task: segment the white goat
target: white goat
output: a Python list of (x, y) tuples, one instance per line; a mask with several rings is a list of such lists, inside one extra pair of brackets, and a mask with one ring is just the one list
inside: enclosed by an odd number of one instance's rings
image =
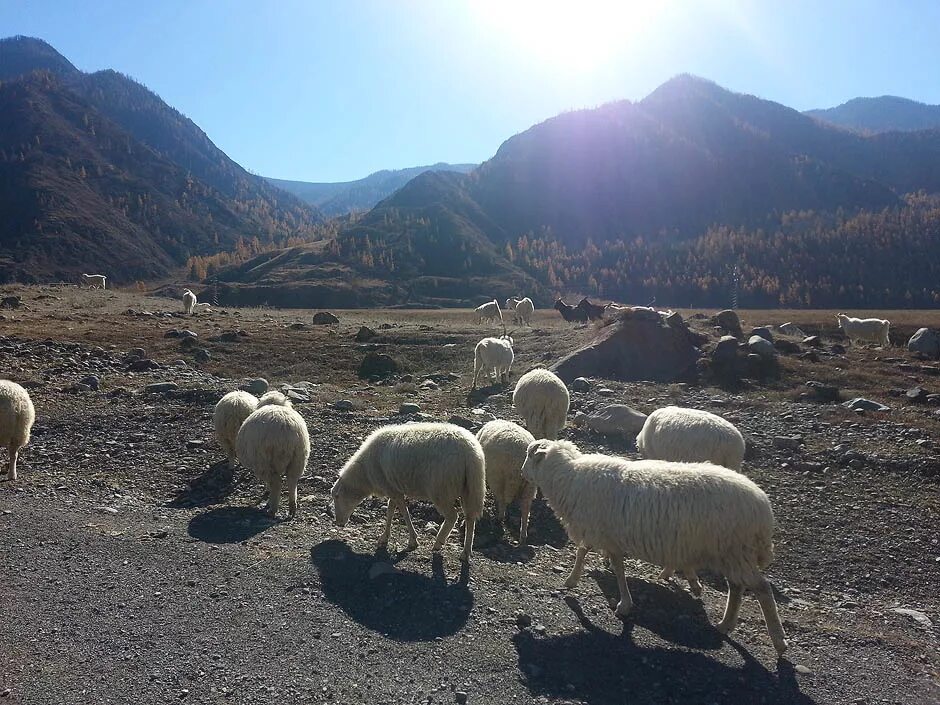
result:
[(534, 305), (531, 299), (527, 297), (520, 299), (513, 297), (506, 300), (506, 308), (514, 313), (514, 322), (531, 326), (531, 318), (534, 312)]
[(443, 423), (417, 423), (382, 427), (372, 433), (343, 467), (332, 489), (332, 497), (335, 521), (338, 526), (344, 526), (357, 505), (369, 495), (389, 497), (385, 527), (378, 544), (381, 549), (389, 544), (392, 520), (397, 507), (409, 531), (409, 551), (417, 547), (417, 534), (407, 507), (406, 498), (429, 500), (444, 517), (432, 550), (440, 552), (458, 518), (455, 502), (459, 499), (465, 518), (464, 561), (469, 561), (476, 521), (482, 515), (485, 496), (484, 454), (479, 442), (469, 431), (455, 425)]
[(35, 419), (35, 411), (28, 393), (22, 386), (14, 382), (6, 380), (0, 380), (0, 445), (7, 448), (9, 455), (7, 470), (7, 479), (12, 481), (17, 479), (17, 462), (19, 450), (29, 442), (31, 429)]
[(258, 399), (253, 395), (244, 391), (232, 391), (223, 396), (221, 400), (216, 404), (213, 414), (213, 423), (216, 436), (219, 443), (226, 454), (228, 466), (234, 467), (236, 459), (236, 438), (243, 423), (258, 406)]
[(185, 313), (190, 316), (194, 311), (197, 301), (196, 295), (189, 289), (185, 289), (182, 298)]
[(474, 352), (474, 372), (472, 389), (476, 389), (479, 376), (483, 370), (492, 381), (494, 374), (502, 384), (506, 384), (514, 359), (513, 340), (510, 336), (498, 338), (490, 337), (482, 339), (476, 344)]
[(526, 457), (528, 446), (535, 440), (531, 433), (514, 423), (503, 420), (493, 420), (484, 425), (476, 435), (484, 452), (486, 483), (495, 498), (497, 519), (501, 523), (505, 522), (506, 514), (509, 504), (518, 499), (520, 504), (520, 519), (519, 542), (521, 546), (527, 543), (527, 530), (531, 505), (537, 490), (535, 485), (526, 481), (521, 474), (521, 469)]
[(497, 300), (495, 300), (488, 302), (476, 307), (475, 312), (478, 319), (478, 323), (482, 323), (485, 321), (497, 321), (501, 324), (504, 324), (502, 314)]
[(868, 342), (887, 347), (890, 343), (889, 337), (890, 321), (883, 319), (872, 318), (862, 319), (850, 317), (840, 313), (837, 317), (838, 324), (850, 342)]
[(709, 462), (740, 472), (745, 452), (745, 444), (743, 436), (733, 424), (719, 416), (705, 411), (671, 406), (654, 410), (646, 419), (637, 437), (637, 449), (645, 458), (679, 462)]
[(278, 511), (282, 481), (286, 477), (290, 517), (295, 516), (297, 509), (297, 484), (306, 467), (310, 452), (309, 435), (306, 422), (295, 410), (288, 406), (268, 404), (259, 407), (247, 417), (238, 432), (236, 439), (236, 453), (240, 462), (252, 470), (257, 478), (264, 483), (268, 491), (266, 509), (273, 517)]
[(103, 290), (106, 289), (106, 282), (107, 276), (98, 274), (91, 275), (83, 273), (82, 275), (83, 281), (89, 288), (99, 288)]
[(606, 455), (583, 455), (570, 442), (541, 440), (530, 445), (521, 475), (539, 486), (578, 547), (575, 565), (565, 586), (576, 587), (583, 569), (584, 558), (591, 547), (607, 552), (617, 578), (621, 598), (616, 609), (617, 615), (628, 615), (633, 603), (625, 578), (623, 560), (624, 554), (671, 569), (680, 566), (710, 570), (725, 576), (730, 587), (724, 617), (716, 628), (727, 635), (736, 624), (744, 589), (750, 589), (760, 604), (773, 645), (780, 655), (788, 648), (771, 587), (761, 572), (772, 562), (774, 518), (768, 497), (755, 483), (739, 473), (707, 463), (675, 463), (653, 460), (631, 462)]
[(513, 406), (525, 421), (528, 429), (536, 438), (556, 439), (559, 431), (565, 427), (570, 401), (570, 395), (564, 383), (554, 373), (542, 368), (536, 368), (523, 375), (517, 382), (513, 395)]

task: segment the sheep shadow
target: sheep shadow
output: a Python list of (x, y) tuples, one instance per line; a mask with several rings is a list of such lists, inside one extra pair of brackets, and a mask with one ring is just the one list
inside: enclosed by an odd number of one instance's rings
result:
[(176, 496), (167, 503), (167, 507), (176, 508), (204, 507), (220, 503), (233, 494), (238, 485), (235, 470), (229, 467), (227, 461), (223, 460), (213, 464), (201, 474), (189, 480), (187, 486), (177, 492)]
[(193, 517), (188, 524), (188, 532), (190, 536), (206, 543), (222, 544), (243, 542), (259, 534), (278, 523), (278, 520), (256, 508), (227, 506), (209, 510)]
[(576, 696), (578, 701), (593, 705), (620, 705), (624, 703), (704, 702), (728, 705), (758, 701), (767, 705), (812, 705), (815, 701), (800, 691), (792, 667), (781, 660), (775, 676), (732, 640), (727, 640), (745, 661), (742, 667), (734, 667), (717, 661), (709, 655), (687, 650), (641, 646), (634, 642), (628, 625), (620, 635), (604, 631), (592, 623), (577, 606), (575, 612), (584, 630), (576, 633), (549, 637), (540, 637), (528, 630), (518, 632), (512, 639), (518, 658), (522, 682), (533, 696), (566, 699)]
[[(568, 544), (569, 540), (567, 532), (547, 502), (543, 497), (537, 497), (531, 504), (528, 531), (528, 544), (533, 545), (548, 545), (554, 548), (562, 548)], [(510, 509), (510, 522), (514, 527), (518, 527), (519, 517), (518, 508), (513, 505)]]
[(494, 395), (500, 394), (512, 387), (508, 382), (504, 384), (500, 382), (496, 382), (485, 386), (472, 389), (467, 392), (466, 401), (469, 406), (474, 406)]
[[(406, 642), (427, 641), (457, 633), (466, 623), (475, 600), (468, 587), (469, 568), (463, 563), (460, 580), (449, 584), (444, 574), (442, 557), (436, 553), (432, 558), (432, 577), (397, 568), (393, 565), (405, 554), (389, 557), (385, 552), (375, 555), (356, 553), (342, 541), (331, 539), (320, 543), (311, 549), (311, 562), (319, 575), (322, 592), (327, 599), (358, 624), (396, 641)], [(370, 576), (372, 567), (382, 563), (384, 569)]]

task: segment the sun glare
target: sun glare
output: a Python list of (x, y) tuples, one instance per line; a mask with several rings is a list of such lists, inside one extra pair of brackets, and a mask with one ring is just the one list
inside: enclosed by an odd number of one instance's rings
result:
[(498, 31), (520, 50), (541, 61), (550, 61), (559, 68), (575, 71), (588, 71), (599, 66), (614, 56), (629, 50), (630, 44), (641, 38), (661, 4), (653, 0), (571, 0), (567, 2), (556, 0), (476, 0), (473, 4), (480, 16), (490, 28)]

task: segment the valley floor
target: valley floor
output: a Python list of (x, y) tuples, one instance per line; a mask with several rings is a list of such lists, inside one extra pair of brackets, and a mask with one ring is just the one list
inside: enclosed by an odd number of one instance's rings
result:
[[(516, 513), (506, 534), (484, 519), (469, 572), (461, 569), (457, 531), (440, 559), (429, 557), (436, 512), (425, 504), (412, 507), (422, 544), (410, 554), (374, 555), (384, 504), (367, 499), (345, 529), (332, 526), (326, 509), (336, 471), (371, 430), (394, 419), (402, 402), (417, 402), (428, 419), (513, 417), (510, 388), (468, 395), (474, 341), (498, 330), (474, 324), (468, 311), (337, 311), (339, 325), (311, 326), (311, 311), (219, 310), (183, 319), (178, 302), (123, 292), (81, 292), (73, 287), (16, 287), (28, 309), (3, 312), (0, 327), (0, 372), (28, 386), (38, 413), (33, 439), (21, 456), (19, 481), (0, 483), (0, 703), (310, 702), (315, 703), (682, 703), (940, 703), (940, 436), (940, 422), (930, 406), (905, 405), (894, 390), (916, 385), (940, 392), (940, 378), (900, 347), (893, 350), (856, 349), (812, 363), (786, 356), (780, 381), (731, 391), (703, 386), (605, 382), (572, 397), (572, 412), (619, 401), (646, 412), (674, 402), (726, 415), (746, 434), (750, 450), (744, 469), (772, 498), (778, 523), (776, 560), (769, 570), (791, 645), (785, 659), (777, 661), (755, 601), (746, 598), (740, 625), (727, 640), (713, 629), (724, 606), (721, 581), (707, 575), (703, 600), (692, 598), (682, 582), (658, 583), (656, 567), (633, 561), (628, 572), (636, 610), (624, 623), (609, 608), (617, 586), (596, 555), (577, 590), (562, 588), (575, 552), (545, 503), (535, 502), (528, 547), (515, 546)], [(309, 400), (294, 403), (309, 425), (313, 448), (296, 521), (274, 523), (254, 509), (262, 493), (248, 472), (224, 470), (211, 427), (212, 407), (221, 394), (258, 375)], [(539, 312), (533, 329), (515, 330), (517, 359), (512, 378), (591, 339), (592, 328), (567, 326), (552, 312)], [(837, 384), (845, 397), (861, 395), (887, 403), (892, 412), (863, 414), (797, 399), (809, 379)], [(742, 312), (746, 326), (792, 320), (809, 332), (835, 336), (834, 312)], [(386, 385), (359, 381), (355, 370), (369, 347), (394, 355), (404, 370)], [(632, 441), (603, 438), (569, 426), (564, 435), (583, 449), (636, 456)], [(940, 326), (940, 312), (894, 313), (901, 338), (919, 325)], [(167, 331), (191, 329), (210, 358), (202, 364)], [(128, 373), (124, 353), (140, 346), (159, 367)], [(777, 436), (803, 439), (798, 450), (778, 448)], [(378, 333), (368, 344), (353, 339), (362, 324)], [(98, 392), (72, 386), (89, 375), (98, 376)], [(155, 382), (174, 382), (177, 387), (161, 393), (142, 391)], [(396, 523), (392, 540), (405, 544), (404, 530)], [(345, 398), (352, 410), (333, 408)]]

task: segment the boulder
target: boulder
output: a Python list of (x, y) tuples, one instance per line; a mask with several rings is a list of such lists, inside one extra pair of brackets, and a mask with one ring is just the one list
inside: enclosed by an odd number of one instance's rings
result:
[(711, 356), (713, 363), (720, 364), (732, 364), (737, 360), (738, 354), (738, 341), (734, 336), (726, 335), (721, 338), (713, 350)]
[(919, 386), (915, 386), (905, 392), (905, 395), (908, 400), (913, 403), (926, 403), (930, 394), (927, 390)]
[(751, 336), (759, 336), (763, 338), (772, 343), (774, 342), (774, 338), (771, 331), (769, 327), (765, 326), (758, 327), (754, 327), (751, 332)]
[(355, 342), (366, 342), (376, 337), (377, 333), (369, 327), (365, 326), (361, 326), (355, 337)]
[(806, 338), (806, 333), (797, 326), (791, 322), (787, 322), (776, 327), (781, 334), (801, 338)]
[(833, 385), (826, 384), (816, 381), (811, 380), (806, 382), (806, 386), (810, 389), (812, 398), (821, 402), (836, 402), (839, 398), (839, 388)]
[(312, 321), (313, 325), (327, 325), (339, 323), (339, 319), (332, 313), (325, 311), (321, 311), (314, 314)]
[(575, 425), (605, 435), (621, 435), (633, 437), (638, 434), (646, 420), (646, 415), (625, 405), (619, 404), (611, 404), (600, 408), (589, 414), (581, 412), (575, 414), (573, 421)]
[(858, 397), (843, 403), (842, 406), (849, 409), (859, 411), (890, 411), (890, 407), (886, 406), (874, 401)]
[(583, 377), (578, 377), (573, 380), (570, 386), (571, 390), (575, 392), (586, 392), (590, 391), (591, 387), (591, 383), (587, 378)]
[(819, 336), (813, 335), (812, 336), (808, 336), (803, 339), (803, 345), (808, 347), (817, 348), (821, 347), (822, 343)]
[(389, 376), (398, 372), (400, 367), (395, 359), (386, 354), (371, 351), (366, 354), (361, 363), (358, 370), (358, 377), (363, 378), (378, 377), (380, 378)]
[(774, 359), (776, 355), (776, 351), (773, 344), (768, 340), (758, 335), (752, 335), (748, 341), (748, 348), (751, 353), (754, 353), (766, 359)]
[(909, 351), (921, 354), (931, 359), (936, 359), (940, 358), (940, 335), (935, 330), (925, 327), (917, 330), (909, 340), (907, 346)]
[(721, 311), (714, 316), (713, 321), (723, 329), (735, 335), (742, 335), (742, 331), (739, 317), (735, 311), (729, 309)]
[(568, 385), (579, 377), (587, 377), (633, 381), (643, 380), (669, 382), (694, 374), (695, 364), (701, 353), (694, 345), (684, 327), (669, 326), (655, 311), (637, 309), (624, 311), (615, 322), (601, 329), (593, 341), (568, 355), (550, 368)]
[(268, 391), (269, 385), (268, 381), (263, 378), (255, 378), (246, 382), (241, 388), (243, 390), (257, 396), (265, 393)]
[(0, 308), (5, 308), (16, 309), (20, 308), (23, 304), (20, 296), (4, 296), (0, 302)]
[(784, 338), (777, 338), (773, 343), (775, 348), (780, 352), (786, 354), (801, 353), (801, 349), (799, 345), (791, 340)]

